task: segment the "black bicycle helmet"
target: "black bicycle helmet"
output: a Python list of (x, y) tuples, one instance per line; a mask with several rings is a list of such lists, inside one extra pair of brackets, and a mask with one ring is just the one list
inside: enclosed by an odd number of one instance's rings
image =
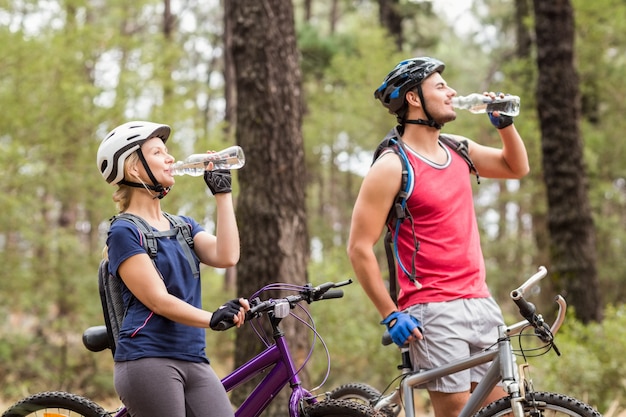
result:
[[(388, 109), (389, 113), (396, 115), (400, 124), (407, 122), (422, 124), (434, 127), (441, 128), (441, 126), (434, 121), (426, 109), (421, 87), (421, 83), (427, 78), (435, 72), (442, 73), (445, 68), (445, 64), (437, 59), (426, 57), (417, 57), (400, 62), (386, 77), (381, 85), (374, 93), (374, 97), (382, 102), (384, 107)], [(426, 121), (420, 119), (415, 121), (408, 121), (404, 120), (407, 109), (405, 98), (406, 93), (417, 86), (417, 91), (428, 120)]]

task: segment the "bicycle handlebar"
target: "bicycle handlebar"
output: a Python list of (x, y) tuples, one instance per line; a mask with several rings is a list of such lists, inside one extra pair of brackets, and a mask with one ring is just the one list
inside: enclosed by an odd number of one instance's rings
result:
[(325, 300), (337, 298), (342, 298), (344, 294), (343, 290), (331, 290), (322, 295), (320, 299)]
[[(250, 310), (247, 311), (245, 321), (255, 318), (264, 313), (273, 311), (276, 316), (281, 318), (285, 317), (289, 314), (289, 310), (293, 309), (300, 301), (305, 301), (309, 304), (318, 301), (338, 298), (342, 298), (344, 294), (343, 290), (332, 289), (353, 283), (351, 279), (336, 283), (334, 282), (327, 282), (313, 288), (310, 284), (304, 285), (297, 295), (289, 295), (284, 298), (274, 299), (270, 299), (262, 301), (258, 298), (250, 300)], [(234, 326), (233, 320), (222, 320), (215, 328), (215, 330), (226, 330)]]
[[(541, 314), (537, 314), (535, 305), (524, 298), (526, 292), (547, 275), (546, 267), (540, 266), (538, 272), (533, 275), (523, 284), (518, 288), (510, 293), (510, 297), (518, 307), (520, 313), (528, 323), (535, 328), (535, 333), (540, 340), (546, 343), (551, 343), (557, 355), (560, 355), (557, 347), (553, 344), (554, 336), (559, 329), (565, 318), (566, 304), (564, 298), (559, 295), (555, 298), (555, 302), (559, 305), (559, 310), (556, 319), (551, 327), (545, 322)], [(508, 333), (511, 334), (527, 324), (523, 323), (508, 328)]]
[(540, 315), (536, 314), (536, 309), (535, 305), (524, 298), (526, 292), (547, 275), (546, 267), (540, 266), (538, 272), (532, 276), (523, 284), (517, 289), (512, 291), (510, 294), (511, 299), (513, 300), (518, 307), (520, 315), (524, 318), (536, 329), (536, 333), (542, 341), (547, 342), (552, 341), (552, 334)]
[(524, 297), (525, 293), (537, 283), (547, 275), (547, 270), (544, 266), (540, 266), (537, 273), (532, 276), (518, 288), (512, 291), (510, 295), (513, 300), (515, 300)]

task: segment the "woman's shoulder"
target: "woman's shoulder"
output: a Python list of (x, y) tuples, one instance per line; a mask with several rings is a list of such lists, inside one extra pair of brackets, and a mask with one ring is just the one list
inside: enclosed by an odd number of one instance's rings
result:
[(116, 216), (111, 221), (108, 233), (108, 237), (107, 240), (109, 244), (137, 245), (141, 246), (144, 239), (141, 235), (145, 235), (145, 230), (150, 230), (151, 226), (146, 222), (146, 226), (141, 226), (138, 220), (133, 221), (133, 219), (126, 216)]

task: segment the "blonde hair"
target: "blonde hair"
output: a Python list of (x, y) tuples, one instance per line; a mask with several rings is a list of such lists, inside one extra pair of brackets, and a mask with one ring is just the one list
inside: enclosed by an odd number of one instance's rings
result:
[[(123, 212), (127, 210), (129, 206), (132, 193), (132, 187), (124, 184), (118, 184), (118, 188), (113, 194), (112, 198), (116, 205), (118, 212)], [(139, 162), (139, 157), (137, 152), (134, 152), (126, 158), (124, 165), (124, 179), (128, 176), (129, 167), (133, 166)]]

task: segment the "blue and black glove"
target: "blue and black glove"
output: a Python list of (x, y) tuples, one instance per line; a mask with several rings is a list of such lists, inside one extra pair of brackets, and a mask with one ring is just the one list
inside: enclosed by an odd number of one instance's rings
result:
[(232, 179), (230, 170), (214, 170), (212, 171), (205, 171), (204, 176), (204, 180), (213, 195), (221, 193), (232, 193)]
[(488, 112), (488, 115), (491, 122), (497, 129), (502, 129), (509, 126), (514, 123), (513, 122), (513, 117), (504, 115), (500, 115), (499, 117), (495, 117), (492, 112)]
[[(513, 122), (513, 117), (504, 115), (500, 115), (499, 117), (494, 117), (493, 112), (489, 112), (487, 113), (492, 124), (498, 129), (502, 129), (509, 126), (514, 123)], [(499, 97), (504, 94), (500, 92), (499, 92), (495, 94), (497, 95), (495, 96)]]
[(408, 338), (412, 333), (415, 328), (418, 328), (421, 333), (422, 330), (420, 321), (407, 313), (395, 311), (387, 316), (381, 323), (386, 326), (392, 339), (395, 344), (401, 347), (405, 344)]

